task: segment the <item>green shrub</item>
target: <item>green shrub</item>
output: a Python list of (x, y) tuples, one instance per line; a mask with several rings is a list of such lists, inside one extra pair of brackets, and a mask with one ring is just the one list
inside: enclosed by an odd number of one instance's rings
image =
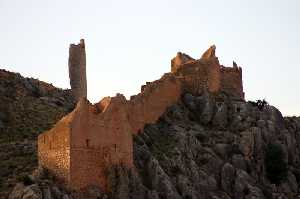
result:
[(28, 186), (34, 183), (28, 175), (20, 175), (22, 176), (18, 176), (17, 179), (17, 180), (21, 182), (26, 186)]
[(283, 151), (281, 146), (278, 144), (269, 144), (267, 147), (265, 156), (265, 160), (266, 172), (268, 178), (272, 183), (277, 184), (278, 184), (286, 179), (287, 175), (287, 163), (283, 160), (285, 159), (285, 155)]

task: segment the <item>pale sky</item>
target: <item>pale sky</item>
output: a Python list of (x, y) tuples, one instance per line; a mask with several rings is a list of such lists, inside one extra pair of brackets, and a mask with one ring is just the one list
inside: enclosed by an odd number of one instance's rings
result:
[(231, 66), (234, 59), (243, 69), (243, 75), (244, 89), (247, 100), (252, 100), (265, 98), (271, 104), (279, 108), (284, 115), (300, 115), (300, 62), (299, 58), (300, 48), (300, 0), (294, 0), (197, 0), (150, 0), (146, 1), (142, 0), (81, 0), (0, 0), (0, 36), (1, 40), (0, 57), (0, 68), (20, 73), (24, 76), (37, 78), (63, 88), (69, 88), (68, 69), (68, 49), (70, 43), (78, 43), (81, 37), (85, 39), (87, 55), (88, 97), (92, 102), (96, 102), (105, 96), (113, 96), (117, 93), (122, 93), (128, 97), (139, 92), (141, 85), (148, 81), (152, 81), (159, 78), (166, 72), (170, 72), (170, 61), (178, 51), (186, 53), (195, 58), (200, 58), (201, 54), (212, 44), (217, 45), (217, 55), (221, 63), (226, 66)]

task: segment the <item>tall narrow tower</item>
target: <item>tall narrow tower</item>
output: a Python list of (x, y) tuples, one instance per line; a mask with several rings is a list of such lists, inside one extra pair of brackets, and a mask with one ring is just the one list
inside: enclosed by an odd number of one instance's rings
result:
[(77, 101), (82, 97), (86, 98), (87, 96), (87, 89), (86, 68), (86, 56), (84, 40), (82, 39), (81, 39), (79, 44), (71, 44), (69, 48), (69, 59), (68, 63), (69, 67), (69, 75), (72, 92), (74, 96)]

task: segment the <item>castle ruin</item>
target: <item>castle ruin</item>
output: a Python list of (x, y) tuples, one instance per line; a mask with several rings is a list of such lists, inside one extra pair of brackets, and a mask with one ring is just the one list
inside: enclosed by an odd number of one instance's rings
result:
[[(235, 99), (244, 100), (242, 80), (242, 69), (234, 63), (233, 67), (227, 67), (220, 65), (218, 59), (215, 55), (215, 46), (211, 46), (203, 55), (200, 59), (194, 59), (187, 55), (180, 53), (171, 61), (171, 72), (163, 75), (160, 79), (142, 86), (140, 94), (132, 96), (128, 101), (123, 95), (118, 94), (114, 97), (105, 97), (98, 103), (92, 104), (85, 98), (80, 98), (75, 109), (63, 118), (50, 130), (39, 135), (38, 140), (38, 149), (39, 165), (47, 169), (61, 181), (72, 188), (78, 190), (83, 189), (91, 185), (95, 185), (101, 187), (105, 192), (110, 189), (107, 182), (107, 178), (105, 171), (115, 165), (121, 165), (128, 168), (134, 168), (133, 159), (133, 135), (137, 134), (143, 129), (146, 124), (155, 123), (168, 107), (178, 102), (184, 92), (189, 92), (199, 96), (204, 92), (209, 92), (214, 94), (223, 93)], [(76, 48), (85, 48), (81, 44), (70, 51), (72, 69), (69, 73), (82, 70), (81, 61), (85, 60), (85, 53), (83, 58), (82, 50)], [(80, 88), (77, 96), (87, 96), (81, 88), (85, 88), (86, 93), (86, 81), (71, 73), (70, 78), (76, 93), (78, 88)]]
[(85, 44), (83, 39), (81, 39), (79, 44), (75, 45), (76, 44), (71, 44), (69, 48), (69, 59), (68, 63), (69, 67), (69, 74), (70, 84), (74, 98), (77, 102), (81, 97), (87, 98), (87, 89), (86, 68), (86, 61)]

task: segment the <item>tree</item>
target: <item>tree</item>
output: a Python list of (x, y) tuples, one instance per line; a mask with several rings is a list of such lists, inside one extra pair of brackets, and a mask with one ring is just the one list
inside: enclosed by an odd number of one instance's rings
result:
[(287, 175), (287, 164), (284, 159), (285, 159), (285, 155), (281, 145), (277, 144), (268, 144), (266, 151), (265, 158), (266, 173), (268, 178), (271, 182), (275, 184), (279, 184), (286, 179)]

